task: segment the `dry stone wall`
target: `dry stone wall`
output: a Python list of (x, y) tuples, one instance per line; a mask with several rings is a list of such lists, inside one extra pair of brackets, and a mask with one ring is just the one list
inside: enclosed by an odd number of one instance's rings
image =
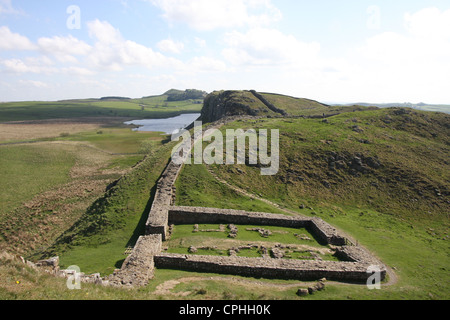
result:
[(131, 255), (129, 255), (122, 265), (121, 269), (114, 272), (111, 276), (106, 279), (109, 285), (114, 286), (139, 287), (147, 285), (149, 280), (153, 279), (154, 273), (154, 256), (160, 253), (162, 249), (162, 238), (160, 234), (156, 235), (151, 235), (141, 236), (138, 240)]
[(277, 214), (211, 208), (191, 207), (169, 207), (169, 224), (191, 224), (195, 223), (202, 224), (226, 224), (230, 223), (248, 225), (276, 226), (294, 228), (307, 228), (323, 243), (336, 246), (336, 256), (340, 258), (342, 262), (330, 261), (311, 261), (280, 259), (248, 258), (232, 256), (228, 257), (182, 255), (178, 254), (158, 254), (155, 258), (156, 267), (181, 269), (193, 271), (221, 273), (249, 276), (303, 280), (317, 280), (323, 278), (340, 281), (366, 281), (371, 274), (366, 271), (371, 266), (378, 266), (381, 272), (380, 276), (383, 280), (386, 274), (386, 269), (383, 264), (362, 248), (354, 246), (348, 239), (343, 236), (333, 227), (320, 218), (294, 217)]
[(317, 218), (301, 217), (297, 216), (295, 217), (276, 214), (256, 212), (248, 212), (237, 210), (220, 209), (212, 208), (190, 207), (169, 207), (169, 224), (176, 224), (201, 223), (230, 223), (248, 225), (275, 226), (293, 228), (307, 228), (315, 235), (317, 239), (323, 243), (340, 246), (350, 242), (346, 238), (340, 235), (336, 229), (321, 219)]
[[(204, 272), (222, 273), (245, 276), (305, 280), (317, 280), (323, 278), (341, 281), (365, 281), (371, 275), (367, 273), (368, 267), (375, 265), (381, 270), (381, 278), (384, 279), (386, 272), (385, 266), (368, 252), (354, 245), (333, 227), (321, 219), (296, 216), (288, 216), (277, 214), (213, 208), (189, 207), (173, 206), (175, 195), (175, 183), (183, 166), (170, 162), (158, 182), (154, 200), (147, 219), (145, 235), (140, 237), (131, 254), (124, 262), (121, 269), (115, 271), (115, 273), (101, 282), (105, 285), (132, 287), (138, 287), (147, 285), (154, 275), (154, 268), (170, 268)], [(162, 242), (168, 238), (171, 224), (222, 224), (220, 223), (268, 226), (277, 226), (293, 228), (306, 228), (322, 243), (337, 246), (336, 254), (342, 261), (319, 261), (238, 257), (234, 255), (227, 257), (169, 254), (162, 252)], [(227, 121), (223, 119), (210, 125), (205, 130), (222, 125)]]
[(146, 225), (146, 235), (154, 234), (158, 234), (162, 235), (162, 240), (165, 241), (168, 233), (168, 208), (172, 203), (174, 196), (174, 186), (180, 172), (181, 166), (174, 163), (170, 162), (158, 183), (154, 199), (148, 218)]
[[(155, 265), (160, 268), (178, 269), (201, 272), (210, 272), (235, 275), (245, 276), (294, 280), (316, 280), (324, 278), (328, 280), (341, 281), (363, 282), (367, 281), (368, 275), (367, 270), (370, 265), (366, 263), (350, 262), (318, 261), (281, 259), (259, 258), (251, 258), (232, 256), (228, 257), (214, 256), (203, 256), (162, 253), (155, 256)], [(385, 274), (385, 269), (380, 277), (384, 278)]]

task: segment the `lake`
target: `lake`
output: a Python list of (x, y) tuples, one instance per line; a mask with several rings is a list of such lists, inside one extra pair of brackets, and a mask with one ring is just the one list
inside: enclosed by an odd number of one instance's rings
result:
[(127, 125), (135, 125), (140, 127), (133, 130), (135, 131), (158, 132), (163, 132), (167, 134), (171, 134), (181, 129), (185, 128), (191, 124), (200, 117), (201, 113), (193, 113), (191, 114), (182, 114), (179, 116), (170, 118), (162, 119), (151, 119), (133, 120), (124, 123)]

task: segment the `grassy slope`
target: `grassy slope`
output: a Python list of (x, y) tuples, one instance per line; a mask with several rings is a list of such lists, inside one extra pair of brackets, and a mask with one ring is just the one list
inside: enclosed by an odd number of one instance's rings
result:
[[(126, 128), (107, 127), (100, 130), (83, 132), (62, 137), (46, 138), (31, 144), (6, 145), (0, 146), (0, 166), (5, 187), (0, 195), (2, 206), (0, 213), (1, 236), (0, 243), (1, 248), (15, 248), (20, 254), (36, 257), (64, 231), (79, 219), (88, 206), (103, 194), (107, 185), (119, 178), (146, 155), (152, 154), (160, 145), (164, 137), (158, 133), (136, 132)], [(135, 230), (127, 229), (127, 242)], [(148, 202), (148, 194), (144, 199)], [(113, 263), (108, 266), (115, 267)], [(121, 243), (121, 255), (123, 252)]]
[[(344, 114), (329, 119), (329, 124), (317, 120), (295, 119), (273, 119), (234, 123), (230, 127), (280, 129), (283, 148), (280, 173), (274, 177), (261, 177), (257, 168), (238, 166), (243, 173), (238, 175), (237, 166), (213, 166), (217, 175), (250, 192), (261, 195), (290, 209), (308, 215), (317, 215), (346, 231), (378, 255), (390, 266), (395, 267), (400, 282), (380, 291), (370, 291), (363, 286), (329, 285), (326, 290), (306, 299), (448, 299), (448, 268), (449, 264), (447, 240), (448, 220), (443, 202), (436, 196), (435, 187), (448, 198), (448, 131), (442, 130), (448, 122), (447, 118), (429, 113), (415, 113), (408, 118), (404, 115), (397, 115), (388, 110)], [(152, 188), (168, 159), (169, 146), (150, 156), (93, 205), (72, 229), (67, 232), (48, 254), (61, 254), (62, 265), (78, 264), (84, 272), (110, 273), (114, 265), (118, 266), (123, 258), (122, 252), (142, 231), (142, 222), (151, 200)], [(0, 263), (1, 282), (0, 297), (18, 299), (147, 299), (160, 298), (159, 294), (152, 294), (156, 287), (164, 281), (184, 277), (206, 277), (201, 282), (181, 283), (174, 291), (192, 291), (187, 299), (295, 299), (296, 286), (275, 289), (275, 285), (295, 284), (291, 281), (262, 281), (268, 286), (258, 286), (257, 293), (252, 285), (247, 285), (244, 278), (235, 277), (239, 282), (231, 282), (227, 276), (223, 281), (211, 279), (214, 275), (168, 270), (156, 270), (156, 278), (147, 288), (129, 292), (87, 285), (80, 291), (67, 291), (64, 280), (39, 275), (14, 263), (6, 263)], [(186, 166), (177, 185), (178, 204), (229, 207), (254, 211), (279, 211), (264, 203), (241, 196), (218, 183), (204, 166)], [(378, 170), (355, 177), (345, 170), (329, 171), (327, 159), (332, 151), (341, 154), (347, 160), (356, 153), (378, 157), (383, 166)], [(351, 129), (356, 124), (365, 131), (358, 133)], [(305, 204), (313, 209), (299, 210), (299, 204)], [(413, 193), (419, 201), (412, 202), (409, 193)], [(372, 144), (361, 143), (362, 139), (369, 140)], [(323, 185), (326, 178), (329, 188)]]
[[(31, 145), (15, 145), (13, 146), (4, 146), (0, 148), (0, 169), (2, 177), (2, 191), (0, 194), (0, 201), (3, 205), (0, 209), (0, 218), (25, 201), (30, 199), (34, 195), (56, 185), (66, 183), (69, 179), (69, 171), (75, 162), (75, 157), (62, 148), (56, 149), (48, 145), (43, 146)], [(20, 175), (16, 174), (20, 171)]]
[[(346, 288), (345, 292), (352, 298), (425, 299), (432, 298), (447, 299), (449, 290), (448, 226), (448, 188), (449, 174), (448, 115), (414, 111), (404, 114), (395, 109), (345, 113), (331, 118), (325, 123), (320, 120), (302, 119), (272, 119), (232, 123), (226, 128), (256, 128), (279, 129), (281, 137), (281, 167), (277, 176), (261, 177), (258, 168), (239, 166), (241, 175), (231, 166), (211, 166), (222, 179), (254, 194), (261, 194), (266, 198), (290, 209), (308, 215), (317, 215), (348, 233), (379, 256), (388, 265), (395, 268), (399, 278), (398, 284), (378, 292), (369, 293), (367, 289)], [(184, 198), (179, 199), (179, 205), (209, 205), (230, 203), (227, 207), (233, 206), (232, 199), (214, 187), (216, 183), (212, 175), (205, 175), (201, 185), (192, 183), (192, 168), (186, 167), (181, 176), (177, 190), (184, 190)], [(341, 155), (348, 164), (355, 155), (376, 158), (382, 165), (376, 169), (369, 168), (366, 172), (353, 175), (349, 167), (333, 170), (329, 167), (329, 156)], [(322, 297), (342, 298), (342, 291), (337, 286)], [(364, 131), (357, 132), (353, 130), (356, 125)], [(242, 203), (249, 211), (252, 205)], [(199, 173), (203, 170), (199, 167), (194, 170)], [(303, 203), (307, 209), (298, 209)], [(198, 193), (203, 194), (199, 201)]]
[(125, 258), (124, 251), (129, 246), (133, 246), (138, 237), (143, 234), (147, 217), (153, 198), (156, 183), (165, 167), (169, 158), (171, 149), (169, 144), (156, 150), (129, 173), (121, 178), (105, 195), (96, 201), (92, 205), (73, 227), (68, 230), (58, 239), (53, 247), (46, 251), (45, 255), (59, 255), (63, 266), (77, 265), (86, 273), (93, 273), (100, 272), (104, 275), (112, 273), (115, 268), (120, 268), (121, 264)]
[(0, 122), (67, 118), (86, 117), (107, 117), (148, 118), (164, 118), (178, 115), (182, 113), (191, 113), (200, 112), (202, 105), (190, 100), (177, 102), (170, 102), (166, 103), (167, 96), (155, 96), (157, 97), (117, 101), (115, 100), (106, 101), (92, 99), (88, 100), (74, 100), (51, 102), (18, 102), (4, 103), (0, 104)]
[(278, 108), (285, 110), (288, 114), (293, 115), (315, 115), (325, 113), (329, 113), (330, 109), (329, 107), (318, 102), (312, 100), (292, 97), (281, 95), (269, 93), (263, 93), (262, 95), (271, 103)]

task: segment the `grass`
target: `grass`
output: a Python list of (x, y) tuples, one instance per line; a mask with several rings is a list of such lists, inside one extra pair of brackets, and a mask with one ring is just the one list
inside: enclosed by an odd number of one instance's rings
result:
[[(213, 176), (208, 171), (206, 167), (201, 165), (185, 165), (183, 170), (176, 183), (177, 193), (176, 205), (191, 206), (197, 206), (215, 208), (223, 208), (241, 210), (246, 210), (256, 212), (265, 212), (269, 211), (275, 213), (283, 213), (283, 211), (276, 209), (269, 205), (261, 201), (253, 199), (247, 196), (244, 196), (215, 180)], [(230, 166), (229, 170), (234, 170)]]
[(76, 160), (76, 156), (71, 152), (70, 148), (55, 148), (51, 145), (46, 144), (44, 145), (24, 145), (4, 146), (0, 147), (0, 170), (2, 177), (2, 191), (0, 194), (0, 203), (2, 203), (0, 210), (0, 219), (22, 203), (30, 199), (35, 195), (56, 185), (60, 185), (69, 181), (69, 172)]
[(115, 154), (130, 154), (137, 153), (146, 154), (151, 151), (152, 147), (157, 147), (165, 137), (160, 134), (162, 133), (152, 132), (146, 132), (132, 131), (128, 128), (102, 128), (101, 130), (95, 131), (90, 131), (58, 138), (61, 141), (81, 141), (90, 143), (96, 147), (107, 152)]
[(105, 195), (93, 203), (79, 221), (57, 239), (56, 244), (44, 252), (45, 256), (59, 255), (63, 266), (78, 265), (85, 273), (94, 273), (99, 272), (103, 275), (111, 274), (116, 268), (120, 268), (123, 261), (126, 257), (124, 253), (126, 248), (134, 245), (140, 235), (144, 233), (145, 225), (156, 188), (156, 183), (164, 169), (170, 156), (170, 145), (160, 147), (153, 155), (147, 156), (140, 164), (127, 174), (122, 177)]
[[(444, 195), (448, 195), (448, 154), (448, 115), (413, 111), (397, 114), (397, 108), (346, 113), (330, 118), (326, 121), (310, 119), (265, 119), (253, 121), (237, 121), (222, 129), (275, 128), (280, 130), (281, 141), (280, 170), (276, 176), (262, 177), (258, 168), (247, 166), (234, 166), (210, 166), (220, 178), (252, 194), (257, 194), (290, 210), (309, 216), (318, 216), (344, 231), (370, 250), (395, 271), (399, 278), (398, 283), (380, 291), (368, 292), (366, 288), (351, 287), (343, 289), (337, 286), (321, 294), (321, 299), (449, 299), (449, 271), (450, 261), (448, 254), (448, 204)], [(180, 177), (177, 189), (184, 193), (185, 198), (179, 198), (179, 205), (198, 205), (219, 203), (227, 208), (235, 206), (230, 191), (221, 192), (222, 185), (213, 183), (213, 178), (204, 175), (206, 189), (200, 184), (192, 183), (191, 172), (203, 172), (206, 168), (186, 166)], [(351, 172), (349, 164), (356, 154), (379, 159), (381, 167), (363, 172)], [(342, 156), (346, 164), (345, 168), (333, 170), (329, 167), (329, 159), (333, 154)], [(240, 202), (239, 209), (252, 210), (250, 202)], [(352, 130), (356, 124), (364, 131), (358, 132)], [(271, 212), (277, 210), (266, 208), (262, 211)]]
[[(283, 250), (286, 254), (286, 258), (293, 259), (312, 259), (311, 250), (316, 250), (319, 255), (328, 260), (335, 260), (331, 252), (325, 253), (318, 249), (328, 249), (328, 247), (319, 245), (311, 234), (305, 229), (297, 229), (278, 227), (263, 227), (271, 232), (270, 236), (263, 237), (256, 231), (251, 231), (262, 226), (237, 225), (238, 231), (237, 237), (233, 239), (228, 238), (228, 228), (221, 232), (208, 232), (204, 230), (219, 230), (221, 226), (215, 225), (199, 225), (199, 232), (193, 232), (193, 225), (175, 225), (174, 230), (169, 241), (165, 244), (168, 248), (168, 252), (172, 253), (189, 254), (189, 248), (192, 246), (199, 250), (193, 254), (200, 255), (211, 255), (228, 256), (228, 250), (234, 248), (245, 246), (251, 244), (257, 246), (254, 248), (247, 248), (239, 250), (237, 256), (250, 257), (263, 257), (262, 252), (260, 247), (272, 248), (278, 245), (283, 245), (293, 247), (288, 250)], [(309, 238), (311, 240), (299, 239), (295, 234), (300, 234)]]
[(145, 99), (135, 99), (123, 101), (102, 101), (93, 99), (87, 100), (77, 100), (50, 102), (18, 102), (2, 103), (0, 106), (0, 122), (51, 119), (59, 119), (89, 117), (120, 117), (141, 119), (146, 118), (155, 119), (162, 118), (166, 118), (179, 115), (183, 113), (198, 113), (201, 109), (202, 105), (191, 101), (172, 102), (165, 104), (165, 95), (159, 98)]
[[(0, 168), (2, 172), (2, 182), (5, 187), (0, 194), (2, 206), (0, 213), (1, 234), (0, 243), (1, 248), (14, 248), (22, 254), (37, 257), (63, 232), (72, 226), (98, 198), (102, 198), (107, 187), (126, 173), (146, 156), (151, 155), (159, 149), (165, 137), (157, 133), (135, 132), (127, 128), (108, 127), (82, 132), (75, 130), (73, 134), (61, 135), (50, 138), (38, 138), (32, 143), (5, 145), (0, 146)], [(123, 241), (120, 237), (109, 241), (113, 243), (105, 252), (114, 251), (119, 258), (125, 249), (118, 249), (117, 240), (124, 247)], [(139, 222), (140, 216), (130, 222), (130, 226), (125, 231), (129, 241)], [(106, 272), (117, 263), (117, 259), (105, 267)], [(149, 200), (149, 193), (143, 198), (146, 204)], [(134, 204), (134, 198), (126, 205), (130, 207)], [(97, 265), (94, 264), (90, 270), (94, 270)], [(142, 214), (145, 207), (140, 209)], [(87, 256), (85, 251), (82, 255)]]
[[(232, 240), (227, 238), (229, 230), (228, 229), (223, 232), (193, 232), (193, 225), (174, 225), (174, 232), (171, 237), (171, 241), (178, 242), (182, 242), (188, 244), (189, 238), (190, 238), (198, 244), (205, 238), (214, 238), (218, 243), (225, 240), (245, 242), (264, 242), (274, 244), (293, 244), (314, 246), (317, 247), (323, 247), (314, 241), (302, 240), (295, 237), (295, 234), (300, 234), (305, 235), (311, 239), (315, 238), (305, 229), (299, 229), (270, 226), (263, 228), (269, 230), (273, 233), (269, 237), (265, 238), (260, 236), (258, 232), (247, 230), (248, 229), (262, 228), (261, 226), (241, 225), (236, 225), (238, 229), (238, 234), (236, 238)], [(219, 229), (219, 225), (199, 225), (199, 230), (206, 230), (210, 229), (212, 230)], [(194, 240), (200, 237), (202, 240), (196, 241)]]
[[(247, 166), (218, 166), (186, 165), (177, 182), (177, 205), (214, 207), (278, 213), (284, 212), (267, 203), (244, 196), (216, 180), (209, 170), (222, 179), (248, 192), (269, 200), (293, 212), (319, 217), (349, 234), (395, 271), (398, 281), (379, 290), (369, 290), (364, 286), (329, 283), (325, 290), (304, 298), (296, 297), (298, 287), (307, 287), (308, 283), (248, 278), (172, 270), (156, 269), (155, 278), (147, 287), (129, 291), (83, 284), (82, 290), (68, 291), (64, 280), (38, 273), (16, 261), (0, 260), (0, 299), (158, 299), (293, 300), (297, 299), (344, 300), (360, 299), (377, 300), (449, 299), (448, 214), (448, 126), (448, 116), (426, 112), (398, 113), (396, 108), (343, 113), (328, 119), (264, 119), (231, 123), (227, 128), (280, 129), (281, 147), (280, 172), (276, 176), (262, 177), (258, 168)], [(134, 243), (142, 231), (155, 189), (155, 185), (169, 158), (171, 145), (145, 143), (153, 138), (129, 134), (115, 129), (103, 132), (73, 133), (34, 145), (0, 146), (1, 162), (17, 176), (9, 176), (8, 181), (18, 179), (19, 172), (29, 172), (32, 181), (10, 185), (11, 190), (37, 185), (45, 179), (58, 181), (49, 184), (50, 189), (66, 182), (68, 172), (90, 169), (95, 162), (102, 187), (86, 198), (80, 193), (61, 201), (52, 198), (51, 206), (40, 204), (43, 209), (27, 227), (36, 240), (22, 236), (23, 244), (16, 229), (24, 230), (23, 221), (30, 221), (31, 211), (24, 211), (2, 227), (2, 240), (17, 238), (17, 245), (46, 244), (44, 250), (35, 247), (32, 257), (60, 255), (62, 266), (77, 265), (86, 273), (97, 272), (108, 274), (123, 262), (125, 248)], [(172, 249), (184, 252), (190, 241), (203, 245), (217, 243), (223, 246), (229, 241), (224, 234), (193, 235), (191, 226), (176, 226)], [(276, 238), (262, 238), (255, 232), (241, 232), (235, 241), (292, 242), (290, 234), (276, 234)], [(90, 203), (64, 223), (65, 228), (55, 222), (61, 217), (56, 206), (81, 203)], [(382, 166), (352, 173), (350, 163), (357, 154), (366, 159), (370, 157), (378, 159)], [(52, 154), (38, 148), (49, 143), (84, 150), (83, 159), (69, 152)], [(123, 173), (110, 176), (115, 181), (104, 193), (105, 181), (100, 179), (112, 168), (124, 169)], [(148, 151), (146, 158), (131, 170), (125, 170), (137, 160), (142, 159), (140, 155), (113, 155), (109, 153), (139, 153), (141, 148)], [(132, 110), (134, 106), (117, 102), (111, 105), (112, 114)], [(346, 167), (333, 170), (330, 166), (330, 157), (342, 157)], [(180, 283), (168, 292), (161, 293), (159, 286), (174, 279)], [(46, 165), (61, 166), (57, 176), (44, 175)], [(28, 153), (38, 170), (32, 170), (32, 163), (17, 161)], [(44, 105), (39, 105), (43, 113), (29, 114), (36, 119), (45, 115)], [(258, 252), (248, 251), (242, 255), (253, 256)], [(96, 155), (95, 159), (87, 158), (87, 154)], [(21, 118), (19, 112), (10, 116)], [(99, 105), (103, 112), (108, 107)], [(47, 235), (49, 240), (39, 240)], [(95, 102), (85, 101), (86, 106)], [(60, 109), (60, 114), (69, 111)]]

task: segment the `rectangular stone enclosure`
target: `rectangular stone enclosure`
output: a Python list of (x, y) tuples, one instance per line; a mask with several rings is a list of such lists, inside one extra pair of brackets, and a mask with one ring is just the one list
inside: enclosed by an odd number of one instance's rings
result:
[[(295, 228), (306, 228), (313, 234), (319, 243), (336, 246), (336, 254), (342, 261), (317, 261), (237, 257), (201, 256), (193, 255), (160, 253), (154, 256), (155, 267), (160, 268), (177, 269), (190, 271), (218, 273), (254, 277), (300, 280), (317, 280), (325, 277), (330, 280), (354, 282), (365, 282), (373, 274), (367, 270), (376, 266), (380, 272), (380, 278), (385, 279), (386, 269), (382, 264), (363, 248), (355, 246), (346, 238), (340, 235), (337, 230), (321, 219), (305, 217), (294, 217), (275, 214), (222, 209), (193, 207), (181, 207), (169, 206), (167, 210), (167, 224), (230, 224), (272, 226)], [(154, 228), (147, 231), (158, 230)]]

